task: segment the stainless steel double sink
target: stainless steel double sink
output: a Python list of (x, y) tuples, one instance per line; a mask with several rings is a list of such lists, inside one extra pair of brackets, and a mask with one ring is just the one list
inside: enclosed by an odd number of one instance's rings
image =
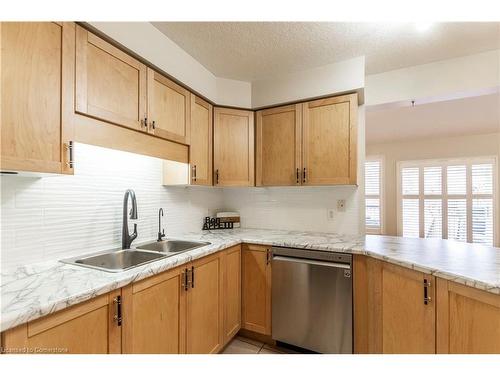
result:
[(95, 253), (84, 256), (69, 258), (60, 261), (64, 263), (111, 272), (120, 272), (181, 253), (186, 251), (205, 246), (210, 244), (210, 242), (190, 241), (170, 239), (152, 242), (137, 246), (135, 249), (115, 250)]

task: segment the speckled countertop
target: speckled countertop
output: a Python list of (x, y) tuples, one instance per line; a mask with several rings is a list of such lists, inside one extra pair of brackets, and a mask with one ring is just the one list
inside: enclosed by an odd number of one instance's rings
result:
[(366, 255), (430, 274), (500, 295), (500, 248), (468, 244), (436, 239), (414, 239), (386, 236), (342, 236), (333, 234), (275, 230), (245, 229), (230, 230), (195, 233), (190, 233), (174, 238), (208, 241), (210, 245), (183, 253), (119, 273), (112, 273), (66, 264), (56, 261), (28, 265), (2, 272), (0, 281), (1, 309), (1, 332), (8, 329), (124, 286), (130, 283), (153, 275), (240, 243), (253, 243), (266, 245), (283, 246)]

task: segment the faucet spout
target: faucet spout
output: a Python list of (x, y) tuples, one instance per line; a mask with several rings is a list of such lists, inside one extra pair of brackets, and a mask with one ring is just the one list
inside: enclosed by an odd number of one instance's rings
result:
[(163, 237), (165, 237), (165, 234), (164, 229), (162, 232), (161, 225), (161, 217), (165, 216), (164, 215), (163, 208), (160, 208), (158, 214), (158, 233), (157, 240), (158, 242), (162, 241)]
[(127, 189), (124, 196), (123, 207), (123, 213), (122, 236), (122, 249), (129, 249), (133, 240), (135, 240), (137, 236), (137, 224), (134, 224), (134, 230), (131, 236), (129, 233), (127, 212), (128, 210), (128, 201), (130, 196), (132, 206), (129, 215), (130, 219), (137, 219), (137, 205), (135, 193), (132, 189)]

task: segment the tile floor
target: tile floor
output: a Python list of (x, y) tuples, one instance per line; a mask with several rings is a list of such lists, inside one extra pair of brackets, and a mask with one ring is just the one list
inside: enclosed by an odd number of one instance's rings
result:
[(255, 340), (240, 336), (237, 336), (227, 345), (222, 354), (285, 354), (284, 349), (271, 346)]

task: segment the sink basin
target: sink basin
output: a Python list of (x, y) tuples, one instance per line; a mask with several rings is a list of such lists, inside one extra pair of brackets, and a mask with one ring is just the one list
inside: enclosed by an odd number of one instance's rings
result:
[(163, 253), (134, 250), (127, 249), (129, 250), (122, 250), (103, 253), (86, 257), (81, 257), (63, 260), (64, 263), (75, 264), (86, 267), (112, 272), (119, 272), (167, 257), (167, 255)]
[(153, 242), (138, 246), (137, 249), (157, 252), (164, 253), (177, 253), (186, 251), (205, 246), (210, 244), (210, 242), (189, 241), (169, 239), (165, 239), (167, 240)]

